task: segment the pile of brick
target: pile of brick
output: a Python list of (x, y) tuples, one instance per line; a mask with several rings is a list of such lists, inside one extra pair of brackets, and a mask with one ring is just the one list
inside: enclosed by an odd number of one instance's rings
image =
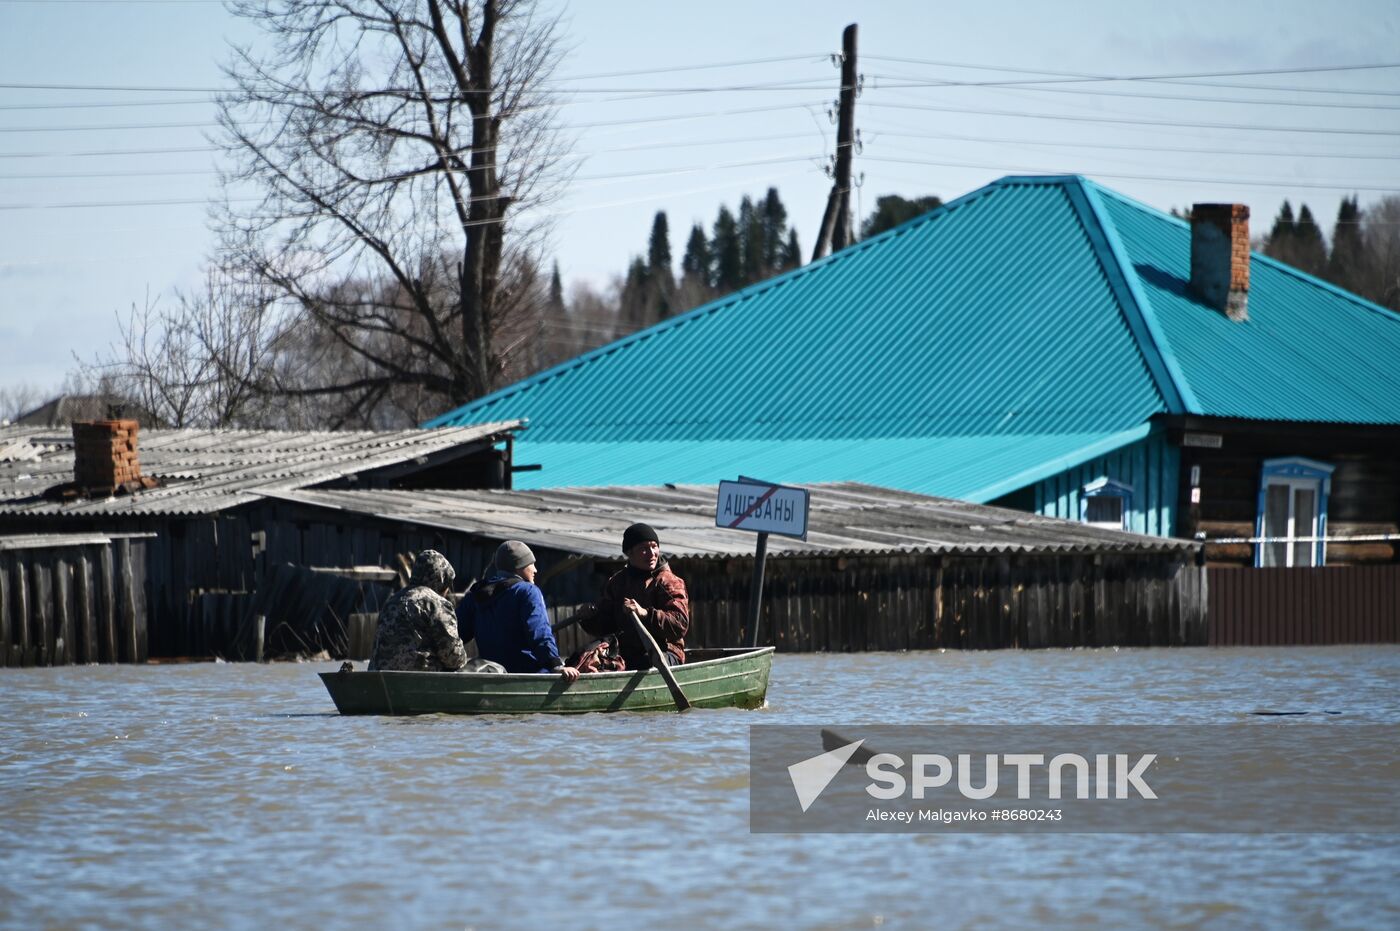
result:
[(90, 493), (103, 491), (110, 493), (131, 483), (142, 484), (137, 448), (138, 422), (134, 420), (106, 420), (91, 422), (73, 422), (73, 430), (75, 447), (75, 484)]

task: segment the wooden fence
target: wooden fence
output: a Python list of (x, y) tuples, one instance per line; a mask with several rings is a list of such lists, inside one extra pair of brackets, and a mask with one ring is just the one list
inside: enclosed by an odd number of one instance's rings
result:
[(78, 663), (138, 663), (147, 660), (146, 544), (143, 539), (87, 537), (78, 542), (72, 537), (0, 538), (0, 666), (42, 666)]
[[(962, 649), (1199, 645), (1206, 643), (1204, 572), (1188, 554), (1160, 554), (931, 556), (927, 555), (769, 560), (759, 640), (786, 652), (851, 652), (947, 648)], [(692, 623), (687, 645), (695, 648), (747, 644), (751, 564), (675, 559), (672, 564), (687, 582), (691, 597)]]
[(1209, 642), (1213, 645), (1296, 645), (1400, 642), (1400, 565), (1302, 568), (1208, 568)]

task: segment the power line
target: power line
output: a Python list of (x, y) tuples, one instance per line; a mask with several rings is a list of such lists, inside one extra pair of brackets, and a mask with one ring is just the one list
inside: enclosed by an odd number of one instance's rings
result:
[(0, 127), (0, 133), (34, 133), (84, 131), (114, 131), (164, 129), (211, 128), (219, 126), (219, 122), (201, 121), (200, 122), (166, 123), (86, 125), (39, 127)]
[(163, 106), (208, 105), (216, 101), (212, 98), (201, 98), (189, 100), (167, 100), (77, 103), (39, 104), (14, 104), (0, 105), (0, 111), (62, 110), (75, 109), (107, 109)]
[(873, 74), (871, 78), (883, 77), (906, 81), (911, 83), (878, 85), (872, 82), (871, 90), (924, 88), (939, 89), (972, 86), (980, 89), (1007, 90), (1092, 96), (1182, 101), (1207, 104), (1229, 104), (1258, 106), (1366, 110), (1400, 110), (1400, 104), (1369, 104), (1326, 101), (1272, 101), (1256, 99), (1145, 93), (1078, 87), (1045, 87), (1032, 84), (1020, 85), (968, 85), (937, 81), (932, 82), (918, 81), (902, 75), (885, 75)]
[(1352, 129), (1301, 127), (1292, 126), (1286, 127), (1204, 122), (1189, 122), (1139, 119), (1126, 117), (1104, 117), (1073, 115), (1033, 113), (1022, 111), (1013, 111), (952, 107), (939, 105), (887, 103), (870, 102), (866, 107), (959, 113), (988, 116), (1000, 116), (1081, 122), (1201, 129), (1220, 129), (1259, 132), (1278, 132), (1320, 134), (1400, 136), (1400, 130)]
[[(1345, 65), (1333, 65), (1292, 68), (1258, 69), (1201, 72), (1112, 75), (1027, 69), (885, 56), (867, 56), (872, 60), (968, 69), (1026, 73), (1049, 76), (1058, 80), (1052, 81), (1034, 81), (1029, 83), (1111, 82), (1132, 81), (1176, 81), (1220, 77), (1234, 77), (1346, 72), (1380, 70), (1400, 68), (1400, 62)], [(995, 82), (959, 82), (971, 86), (992, 86), (1028, 83), (1024, 81), (999, 81)]]
[(0, 153), (0, 158), (51, 158), (74, 157), (146, 155), (156, 155), (222, 151), (224, 147), (215, 145), (137, 149), (112, 149), (63, 152), (36, 152)]
[(687, 65), (673, 66), (650, 69), (640, 69), (566, 76), (559, 80), (588, 80), (632, 76), (737, 67), (743, 67), (760, 64), (783, 63), (799, 61), (824, 62), (830, 57), (827, 52), (805, 54)]
[[(1340, 183), (1306, 182), (1297, 180), (1277, 181), (1200, 177), (1188, 177), (1109, 172), (1089, 172), (1094, 176), (1129, 180), (1237, 186), (1252, 186), (1274, 188), (1300, 188), (1349, 191), (1363, 191), (1379, 193), (1400, 193), (1400, 188), (1360, 184), (1354, 182)], [(946, 161), (903, 159), (864, 155), (864, 159), (869, 161), (940, 167), (966, 168), (1024, 172), (1047, 175), (1066, 174), (1087, 174), (1082, 171), (1049, 171), (1042, 167), (1031, 167), (1015, 165)]]
[[(43, 158), (150, 155), (194, 153), (209, 153), (223, 151), (225, 147), (217, 145), (162, 148), (81, 150), (65, 152), (57, 151), (36, 151), (12, 153), (0, 153), (0, 158)], [(652, 143), (610, 148), (601, 152), (611, 153), (671, 148), (681, 148), (793, 139), (811, 137), (809, 132), (761, 136)], [(451, 154), (465, 155), (474, 150), (466, 149)]]
[[(816, 158), (809, 154), (796, 155), (781, 155), (752, 160), (692, 166), (681, 168), (634, 171), (592, 176), (578, 176), (573, 180), (588, 182), (614, 180), (626, 180), (641, 177), (665, 176), (748, 167), (807, 161)], [(209, 197), (194, 199), (168, 199), (121, 201), (107, 201), (0, 203), (0, 211), (10, 211), (40, 209), (63, 209), (189, 205), (209, 202)], [(262, 198), (236, 198), (231, 203), (251, 203), (260, 202)], [(25, 176), (4, 180), (35, 180), (40, 176)], [(474, 199), (492, 199), (492, 195)]]
[(1370, 160), (1393, 161), (1400, 160), (1400, 153), (1381, 154), (1302, 152), (1252, 149), (1248, 150), (1217, 149), (1155, 145), (1139, 145), (1082, 141), (1054, 141), (1020, 137), (973, 136), (957, 134), (934, 134), (897, 131), (876, 128), (871, 131), (870, 144), (874, 144), (880, 136), (1002, 144), (1162, 152), (1215, 155), (1337, 159), (1342, 160)]
[[(557, 211), (557, 215), (569, 215), (601, 209), (610, 209), (642, 203), (654, 203), (669, 198), (681, 197), (727, 189), (731, 190), (754, 184), (767, 184), (793, 177), (802, 172), (790, 171), (775, 175), (767, 172), (740, 180), (733, 180), (696, 187), (625, 199), (584, 205), (579, 207)], [(62, 261), (71, 264), (81, 264), (98, 259), (66, 258), (62, 260), (41, 259), (37, 260), (22, 259), (0, 262), (0, 268), (17, 267), (22, 265), (51, 264)], [(193, 229), (188, 225), (163, 226), (156, 227), (128, 227), (99, 231), (106, 233), (136, 233), (166, 231), (173, 229)], [(208, 199), (182, 201), (185, 204), (207, 204)], [(231, 201), (237, 203), (257, 202), (259, 197)], [(461, 229), (461, 224), (444, 225), (439, 228)], [(113, 204), (113, 206), (152, 205), (148, 202), (133, 204)], [(478, 222), (466, 225), (476, 226), (485, 224)], [(81, 207), (82, 203), (68, 206)]]
[(35, 5), (68, 4), (106, 5), (112, 6), (127, 5), (202, 5), (223, 4), (225, 0), (0, 0), (0, 5), (19, 5), (24, 4)]
[[(1189, 87), (1239, 89), (1273, 92), (1397, 97), (1400, 93), (1352, 88), (1315, 88), (1287, 85), (1208, 81), (1195, 78), (1178, 78), (1133, 76), (1115, 77), (1078, 72), (1029, 69), (1018, 67), (929, 62), (905, 59), (885, 59), (878, 56), (870, 56), (878, 60), (890, 60), (921, 64), (931, 64), (973, 70), (981, 70), (1062, 77), (1083, 81), (1102, 82), (1131, 80), (1146, 83), (1176, 84)], [(996, 86), (990, 82), (970, 82), (944, 81), (951, 86)], [(1003, 82), (1004, 86), (1024, 86), (1043, 82), (1022, 80), (1013, 82)]]
[[(813, 77), (751, 84), (651, 87), (619, 87), (573, 88), (542, 84), (533, 89), (540, 93), (572, 95), (603, 94), (627, 94), (649, 96), (660, 96), (708, 93), (826, 89), (825, 84)], [(238, 91), (236, 87), (166, 87), (107, 85), (35, 84), (0, 83), (3, 90), (105, 92), (228, 93)], [(0, 109), (50, 109), (164, 105), (174, 103), (214, 103), (216, 98), (201, 98), (188, 101), (165, 101), (97, 103), (77, 103), (5, 106)], [(406, 96), (417, 100), (422, 95), (418, 88), (381, 88), (343, 91), (346, 97), (389, 97)], [(444, 103), (462, 99), (466, 95), (499, 93), (496, 89), (476, 90), (453, 88), (432, 92), (435, 102)], [(306, 93), (332, 95), (338, 92), (328, 89), (314, 89)]]
[[(686, 148), (812, 138), (809, 132), (772, 135), (641, 144), (608, 148), (574, 154), (570, 157), (576, 160), (602, 155), (659, 149)], [(138, 177), (159, 177), (173, 174), (196, 175), (210, 175), (220, 173), (216, 168), (194, 169), (162, 169), (98, 172), (63, 172), (36, 174), (0, 175), (0, 181), (115, 178)], [(163, 150), (127, 150), (117, 154), (159, 154)], [(173, 152), (184, 151), (220, 151), (220, 147), (192, 147), (187, 150), (169, 150)], [(650, 172), (627, 172), (606, 177), (632, 177)], [(44, 153), (21, 153), (31, 158)], [(465, 155), (474, 150), (467, 149), (455, 154)], [(21, 157), (13, 154), (0, 157)], [(427, 174), (443, 169), (421, 172)], [(462, 174), (471, 169), (462, 169)], [(682, 169), (688, 171), (700, 169)], [(591, 180), (582, 178), (575, 180)]]
[[(558, 79), (559, 83), (621, 77), (677, 73), (691, 71), (741, 67), (762, 64), (802, 61), (819, 62), (827, 60), (827, 53), (786, 56), (648, 69), (641, 69), (565, 76)], [(123, 92), (224, 93), (234, 89), (230, 86), (121, 85), (103, 84), (10, 83), (0, 82), (0, 89), (45, 90), (74, 90), (104, 92), (114, 91)], [(627, 88), (621, 91), (605, 89), (580, 89), (587, 92), (645, 92), (650, 89)], [(778, 86), (816, 79), (798, 79), (773, 83)], [(177, 0), (146, 0), (146, 2), (177, 2)], [(81, 0), (81, 2), (99, 2), (99, 0)], [(137, 2), (137, 0), (119, 0), (119, 2)], [(546, 84), (543, 88), (548, 89), (556, 85)], [(395, 91), (391, 88), (376, 92)], [(0, 0), (1, 4), (14, 0)], [(220, 3), (225, 0), (209, 0)], [(48, 0), (33, 0), (42, 3)]]
[[(813, 105), (809, 103), (790, 103), (757, 107), (739, 108), (628, 119), (569, 124), (558, 126), (560, 131), (681, 121), (722, 116), (746, 115), (796, 109), (804, 109)], [(215, 120), (188, 123), (116, 124), (44, 127), (0, 127), (0, 133), (33, 133), (79, 131), (112, 131), (179, 128), (214, 128), (223, 125)], [(255, 125), (271, 122), (270, 121), (244, 122), (239, 125)]]
[[(958, 87), (1023, 87), (1056, 83), (1179, 82), (1212, 77), (1232, 77), (1378, 70), (1400, 68), (1400, 63), (1322, 66), (1303, 68), (1242, 70), (1186, 73), (1110, 75), (949, 63), (883, 56), (868, 56), (874, 60), (974, 69), (1017, 72), (1043, 76), (1038, 78), (986, 81), (927, 79), (927, 86)], [(763, 63), (826, 59), (826, 55), (816, 56), (809, 55), (653, 69), (645, 69), (574, 76), (559, 79), (561, 84), (546, 83), (539, 86), (540, 92), (573, 94), (616, 93), (659, 95), (764, 90), (813, 89), (823, 86), (819, 78), (777, 81), (754, 84), (678, 87), (573, 88), (561, 86), (562, 82), (723, 68)], [(191, 93), (226, 93), (236, 89), (231, 86), (198, 86), (26, 83), (0, 82), (0, 89), (105, 92)], [(391, 94), (400, 93), (417, 95), (418, 89), (383, 88), (351, 93)], [(1310, 90), (1302, 88), (1269, 88), (1251, 85), (1230, 85), (1249, 89)], [(902, 79), (922, 81), (921, 77), (904, 75)], [(459, 96), (465, 91), (452, 89), (450, 95)], [(1316, 92), (1331, 92), (1324, 89), (1310, 89)], [(494, 93), (492, 89), (475, 93)], [(1353, 93), (1382, 93), (1358, 91)]]

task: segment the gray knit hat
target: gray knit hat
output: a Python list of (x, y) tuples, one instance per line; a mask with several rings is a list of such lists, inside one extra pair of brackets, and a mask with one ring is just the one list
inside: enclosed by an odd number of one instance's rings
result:
[(513, 572), (524, 568), (536, 562), (536, 558), (527, 545), (519, 541), (512, 540), (502, 543), (497, 549), (494, 560), (497, 570), (505, 572)]
[(451, 586), (455, 579), (455, 571), (448, 560), (440, 553), (434, 550), (428, 549), (419, 552), (414, 560), (410, 584), (426, 586), (437, 592)]

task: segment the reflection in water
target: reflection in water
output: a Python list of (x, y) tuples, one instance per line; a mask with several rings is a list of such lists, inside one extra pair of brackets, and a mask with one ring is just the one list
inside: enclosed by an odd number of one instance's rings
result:
[(335, 665), (103, 667), (0, 671), (0, 925), (361, 925), (366, 924), (534, 926), (552, 922), (588, 927), (651, 923), (859, 925), (1279, 926), (1392, 924), (1400, 909), (1400, 836), (1064, 835), (785, 836), (748, 834), (748, 725), (752, 723), (1252, 723), (1264, 727), (1400, 723), (1400, 647), (1062, 651), (777, 656), (767, 710), (701, 711), (686, 715), (590, 715), (577, 718), (341, 718), (313, 674)]

